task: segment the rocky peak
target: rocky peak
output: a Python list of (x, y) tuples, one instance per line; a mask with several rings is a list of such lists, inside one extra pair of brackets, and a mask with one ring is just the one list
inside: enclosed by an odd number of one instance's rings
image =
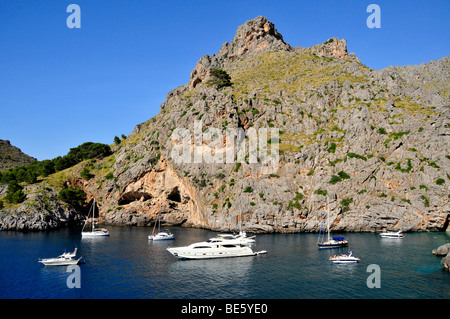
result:
[(232, 61), (237, 58), (244, 55), (248, 55), (248, 56), (268, 51), (289, 51), (293, 48), (288, 44), (284, 42), (283, 37), (275, 28), (274, 24), (265, 17), (259, 16), (254, 19), (250, 20), (238, 27), (234, 39), (229, 43), (225, 43), (217, 54), (218, 58), (222, 58), (224, 60)]
[(8, 170), (8, 169), (28, 164), (36, 160), (36, 159), (24, 153), (18, 148), (11, 144), (10, 140), (0, 140), (0, 172)]
[(238, 27), (235, 36), (231, 42), (224, 43), (217, 54), (212, 56), (206, 55), (201, 58), (192, 72), (189, 85), (190, 89), (194, 89), (197, 84), (207, 79), (210, 75), (210, 70), (224, 67), (228, 64), (233, 62), (237, 58), (244, 56), (250, 56), (270, 51), (292, 51), (293, 49), (288, 43), (284, 42), (283, 37), (276, 29), (273, 23), (269, 21), (266, 17), (260, 16), (250, 20)]
[(358, 58), (356, 57), (354, 53), (348, 53), (346, 40), (342, 39), (342, 41), (335, 37), (333, 37), (321, 44), (316, 45), (311, 47), (311, 51), (321, 57), (323, 56), (328, 57), (332, 57), (342, 59), (346, 59), (355, 61), (360, 62)]

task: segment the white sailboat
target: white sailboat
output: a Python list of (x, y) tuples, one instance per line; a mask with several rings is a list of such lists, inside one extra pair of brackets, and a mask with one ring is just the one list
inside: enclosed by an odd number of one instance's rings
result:
[[(81, 232), (82, 238), (92, 238), (109, 236), (110, 235), (109, 231), (105, 228), (95, 228), (95, 198), (94, 200), (90, 210), (87, 218)], [(88, 222), (90, 213), (91, 209), (92, 211), (92, 216), (91, 229), (89, 229), (85, 230), (87, 222)]]
[[(161, 206), (159, 209), (158, 217), (158, 221), (154, 226), (152, 235), (149, 235), (148, 238), (149, 240), (158, 241), (167, 240), (171, 240), (175, 239), (174, 234), (169, 231), (170, 230), (164, 229), (166, 230), (161, 230), (160, 226), (160, 222)], [(156, 234), (155, 232), (156, 224), (158, 224), (158, 231)]]
[(345, 237), (335, 237), (331, 238), (330, 235), (329, 213), (329, 206), (328, 197), (327, 199), (327, 241), (324, 241), (324, 234), (321, 232), (322, 228), (322, 226), (320, 230), (317, 245), (318, 243), (319, 249), (330, 248), (336, 248), (343, 247), (348, 245), (348, 241), (343, 238)]

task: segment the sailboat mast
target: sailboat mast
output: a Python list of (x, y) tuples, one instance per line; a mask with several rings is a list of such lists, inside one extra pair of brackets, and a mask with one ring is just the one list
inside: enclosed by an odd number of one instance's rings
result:
[(92, 223), (92, 232), (94, 232), (94, 228), (95, 214), (95, 197), (93, 200), (93, 208)]
[(330, 241), (330, 232), (329, 217), (329, 201), (327, 196), (327, 229), (328, 241)]
[(160, 216), (161, 212), (161, 203), (159, 207), (158, 223), (158, 232), (160, 232), (160, 218), (161, 214)]

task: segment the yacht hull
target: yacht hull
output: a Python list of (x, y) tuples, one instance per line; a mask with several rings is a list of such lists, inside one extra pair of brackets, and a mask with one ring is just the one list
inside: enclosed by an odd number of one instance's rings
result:
[(348, 246), (348, 243), (324, 243), (322, 244), (318, 244), (319, 248), (319, 249), (323, 249), (336, 248), (344, 247)]
[(54, 261), (40, 260), (39, 262), (45, 265), (46, 266), (59, 266), (74, 265), (78, 264), (80, 259), (76, 260), (58, 261)]
[(401, 233), (382, 233), (379, 235), (383, 238), (401, 239), (405, 238), (403, 237), (405, 236)]
[(174, 240), (175, 238), (173, 234), (171, 235), (149, 235), (148, 238), (150, 240), (157, 241)]
[(88, 238), (103, 237), (110, 236), (109, 231), (102, 232), (96, 231), (92, 232), (83, 232), (81, 233), (82, 237)]
[(359, 262), (359, 259), (350, 259), (346, 260), (333, 260), (332, 262), (335, 264), (342, 264), (355, 263)]
[(208, 248), (202, 249), (203, 248), (195, 249), (190, 249), (183, 247), (179, 248), (168, 248), (167, 250), (173, 255), (179, 259), (205, 259), (228, 258), (239, 257), (254, 256), (258, 254), (252, 251), (252, 249), (248, 247), (232, 248), (228, 248), (220, 249), (212, 251)]

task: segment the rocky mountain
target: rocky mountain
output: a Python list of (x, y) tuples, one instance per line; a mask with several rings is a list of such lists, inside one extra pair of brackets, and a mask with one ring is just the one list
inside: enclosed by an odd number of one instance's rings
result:
[[(450, 170), (449, 57), (417, 66), (390, 67), (379, 71), (367, 67), (352, 53), (347, 52), (346, 40), (333, 38), (309, 48), (290, 46), (266, 17), (258, 17), (240, 25), (232, 41), (224, 43), (218, 53), (201, 57), (185, 84), (169, 92), (157, 115), (138, 125), (130, 135), (114, 148), (112, 155), (100, 160), (89, 160), (46, 180), (53, 189), (69, 185), (81, 188), (88, 194), (88, 200), (95, 196), (104, 224), (151, 226), (161, 206), (163, 221), (168, 224), (223, 230), (243, 228), (250, 232), (314, 232), (319, 231), (328, 198), (332, 231), (381, 231), (395, 229), (406, 231), (439, 231), (448, 229), (450, 213)], [(78, 172), (87, 167), (93, 177), (88, 180), (81, 178)]]
[(28, 164), (36, 160), (36, 159), (24, 153), (18, 148), (12, 145), (11, 145), (10, 141), (6, 140), (0, 140), (0, 172), (8, 170), (8, 169)]

